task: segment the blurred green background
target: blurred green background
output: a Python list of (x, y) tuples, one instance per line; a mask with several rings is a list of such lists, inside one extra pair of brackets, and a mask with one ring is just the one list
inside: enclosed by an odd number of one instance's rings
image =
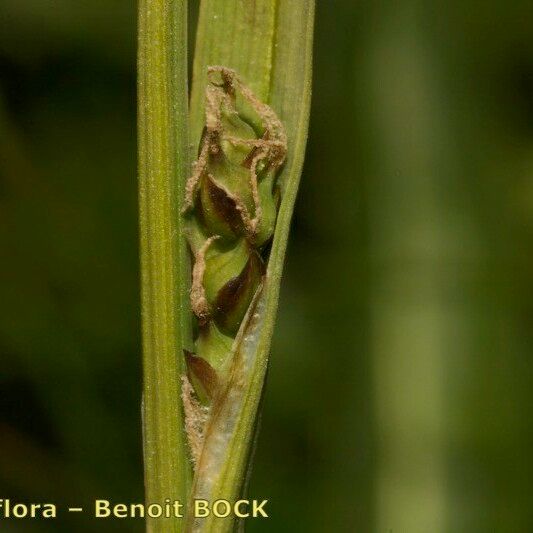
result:
[[(317, 8), (314, 94), (307, 159), (291, 237), (260, 438), (250, 497), (270, 498), (270, 520), (249, 523), (249, 531), (329, 531), (396, 533), (533, 532), (533, 362), (533, 9), (529, 0), (451, 0), (443, 1), (319, 0)], [(126, 0), (0, 0), (0, 499), (90, 506), (95, 497), (124, 501), (142, 501), (138, 266), (137, 259), (135, 100), (136, 3)], [(98, 522), (88, 516), (60, 514), (58, 521), (1, 521), (1, 532), (142, 531), (142, 523), (131, 520)]]

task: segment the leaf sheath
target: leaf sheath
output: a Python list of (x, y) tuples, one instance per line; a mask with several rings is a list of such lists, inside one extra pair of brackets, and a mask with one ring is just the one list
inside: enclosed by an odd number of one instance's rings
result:
[[(217, 395), (206, 428), (203, 452), (195, 474), (192, 491), (192, 498), (237, 500), (241, 494), (248, 464), (268, 360), (277, 307), (281, 277), (291, 218), (302, 168), (307, 135), (311, 88), (311, 69), (314, 4), (313, 0), (258, 0), (254, 2), (203, 0), (200, 14), (191, 103), (191, 128), (194, 150), (202, 132), (204, 116), (203, 98), (207, 77), (207, 66), (220, 65), (235, 70), (263, 101), (271, 106), (281, 119), (288, 136), (287, 161), (279, 178), (283, 195), (263, 285), (250, 309), (234, 345), (233, 362), (227, 387)], [(198, 532), (227, 532), (234, 527), (234, 518), (216, 518), (211, 515), (204, 519), (188, 520), (187, 530)]]

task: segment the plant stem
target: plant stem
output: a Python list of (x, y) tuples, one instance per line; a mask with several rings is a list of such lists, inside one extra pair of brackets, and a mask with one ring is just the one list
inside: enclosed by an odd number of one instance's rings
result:
[[(190, 347), (190, 312), (188, 306), (189, 263), (179, 206), (188, 172), (187, 61), (187, 0), (140, 0), (139, 9), (138, 92), (139, 176), (141, 279), (144, 384), (143, 416), (146, 502), (163, 504), (165, 499), (186, 501), (191, 473), (183, 424), (180, 380), (183, 373), (182, 349)], [(181, 530), (180, 518), (147, 518), (147, 530), (153, 532), (176, 532)]]

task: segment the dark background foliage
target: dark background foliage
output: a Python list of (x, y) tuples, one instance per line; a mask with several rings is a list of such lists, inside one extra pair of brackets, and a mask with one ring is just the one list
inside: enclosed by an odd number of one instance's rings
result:
[[(314, 93), (308, 154), (292, 232), (255, 470), (249, 496), (270, 499), (271, 520), (249, 523), (249, 531), (524, 532), (533, 530), (532, 326), (533, 296), (533, 17), (530, 1), (318, 1)], [(0, 499), (90, 506), (95, 497), (121, 502), (142, 501), (138, 266), (137, 255), (135, 108), (135, 3), (124, 0), (0, 0)], [(142, 531), (142, 523), (133, 521), (97, 522), (87, 514), (70, 516), (62, 510), (57, 521), (1, 521), (1, 531)]]

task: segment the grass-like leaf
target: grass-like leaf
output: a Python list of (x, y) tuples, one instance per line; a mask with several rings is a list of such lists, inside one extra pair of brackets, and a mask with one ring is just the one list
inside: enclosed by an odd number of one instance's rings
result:
[[(264, 283), (246, 317), (235, 342), (228, 382), (216, 399), (207, 422), (202, 453), (196, 468), (191, 498), (236, 501), (242, 492), (250, 455), (268, 360), (278, 301), (280, 283), (291, 218), (302, 167), (307, 134), (311, 87), (311, 63), (314, 5), (313, 0), (257, 0), (253, 2), (204, 0), (201, 6), (196, 46), (191, 104), (191, 126), (192, 150), (196, 152), (204, 124), (204, 97), (209, 66), (217, 65), (233, 69), (261, 101), (269, 104), (282, 121), (288, 137), (287, 159), (279, 179), (282, 198)], [(215, 532), (230, 531), (234, 525), (234, 517), (218, 518), (211, 515), (204, 519), (189, 517), (187, 531)]]

